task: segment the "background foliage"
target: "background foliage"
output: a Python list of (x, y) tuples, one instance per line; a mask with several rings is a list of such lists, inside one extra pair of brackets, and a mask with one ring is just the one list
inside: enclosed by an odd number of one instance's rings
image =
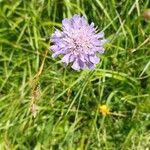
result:
[[(75, 149), (80, 150), (86, 149), (91, 150), (99, 149), (106, 150), (120, 149), (125, 150), (130, 149), (139, 150), (150, 149), (150, 143), (150, 71), (150, 21), (143, 19), (143, 13), (150, 5), (150, 0), (74, 0), (0, 0), (0, 150), (27, 150), (32, 149), (36, 150), (57, 149), (71, 150)], [(94, 22), (99, 30), (103, 30), (108, 41), (105, 54), (101, 58), (101, 62), (94, 71), (87, 70), (79, 72), (74, 71), (68, 66), (64, 66), (59, 59), (53, 59), (49, 50), (49, 39), (55, 28), (61, 28), (61, 22), (63, 18), (70, 17), (75, 14), (80, 14), (86, 17), (89, 22)], [(99, 110), (99, 106), (105, 104), (112, 110), (110, 115), (103, 116)]]

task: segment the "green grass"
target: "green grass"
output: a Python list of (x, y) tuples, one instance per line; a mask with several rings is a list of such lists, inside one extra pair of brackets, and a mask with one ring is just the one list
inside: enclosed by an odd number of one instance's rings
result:
[[(56, 149), (69, 150), (150, 150), (150, 21), (143, 19), (143, 13), (150, 5), (150, 0), (74, 0), (0, 0), (0, 150), (41, 150)], [(61, 62), (59, 58), (53, 59), (49, 50), (49, 39), (55, 28), (60, 28), (62, 19), (66, 17), (70, 17), (75, 14), (80, 14), (86, 17), (89, 22), (94, 22), (99, 30), (103, 30), (108, 41), (105, 52), (101, 57), (101, 61), (93, 71), (88, 70), (77, 72), (72, 70), (70, 66), (65, 67)], [(112, 114), (104, 116), (99, 112), (99, 105), (107, 104), (111, 110)]]

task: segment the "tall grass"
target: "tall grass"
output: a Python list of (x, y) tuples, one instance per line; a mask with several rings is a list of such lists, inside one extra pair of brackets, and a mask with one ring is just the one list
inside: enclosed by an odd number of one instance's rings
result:
[[(150, 63), (150, 21), (143, 19), (143, 13), (150, 5), (150, 1), (138, 0), (133, 1), (127, 0), (69, 0), (0, 0), (0, 150), (44, 150), (48, 149), (79, 150), (93, 150), (98, 149), (107, 150), (125, 150), (129, 149), (138, 150), (149, 150), (150, 146)], [(61, 22), (63, 18), (70, 17), (75, 14), (80, 14), (86, 17), (89, 22), (94, 22), (99, 30), (103, 30), (108, 41), (104, 55), (101, 58), (100, 64), (92, 71), (88, 70), (77, 72), (71, 69), (70, 66), (64, 66), (59, 59), (53, 59), (49, 50), (49, 38), (56, 28), (61, 28)], [(104, 104), (110, 108), (111, 114), (104, 116), (99, 112), (99, 106)]]

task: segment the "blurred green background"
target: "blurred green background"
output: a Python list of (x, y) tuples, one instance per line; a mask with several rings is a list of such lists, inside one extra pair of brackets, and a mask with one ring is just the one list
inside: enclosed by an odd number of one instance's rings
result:
[[(150, 21), (144, 18), (143, 14), (150, 6), (150, 0), (52, 0), (0, 0), (0, 150), (46, 150), (48, 149), (77, 150), (150, 150)], [(89, 23), (94, 22), (98, 29), (105, 31), (105, 37), (108, 41), (105, 47), (107, 51), (101, 56), (101, 61), (97, 66), (95, 70), (88, 70), (77, 72), (72, 70), (70, 66), (65, 66), (60, 62), (60, 58), (54, 59), (51, 56), (49, 38), (56, 28), (61, 29), (61, 22), (63, 18), (71, 17), (75, 14), (79, 14), (86, 17)], [(101, 114), (99, 108), (102, 104), (110, 108), (111, 114), (105, 116)]]

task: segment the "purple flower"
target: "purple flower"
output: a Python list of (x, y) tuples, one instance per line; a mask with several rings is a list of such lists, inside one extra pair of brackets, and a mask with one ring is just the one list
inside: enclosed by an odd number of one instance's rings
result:
[(104, 52), (104, 50), (103, 46), (106, 40), (104, 38), (104, 33), (102, 32), (97, 33), (97, 31), (95, 27), (94, 26), (94, 22), (89, 25), (85, 18), (78, 15), (74, 15), (71, 19), (64, 19), (62, 22), (62, 31), (56, 29), (56, 31), (52, 34), (51, 41), (52, 44), (51, 49), (53, 53), (52, 57), (57, 57), (58, 55), (63, 54), (63, 58), (60, 60), (66, 64), (72, 63), (72, 67), (74, 70), (78, 70), (87, 68), (91, 69), (95, 68), (96, 64), (98, 64), (100, 59), (97, 57), (97, 53), (101, 53), (100, 54)]

